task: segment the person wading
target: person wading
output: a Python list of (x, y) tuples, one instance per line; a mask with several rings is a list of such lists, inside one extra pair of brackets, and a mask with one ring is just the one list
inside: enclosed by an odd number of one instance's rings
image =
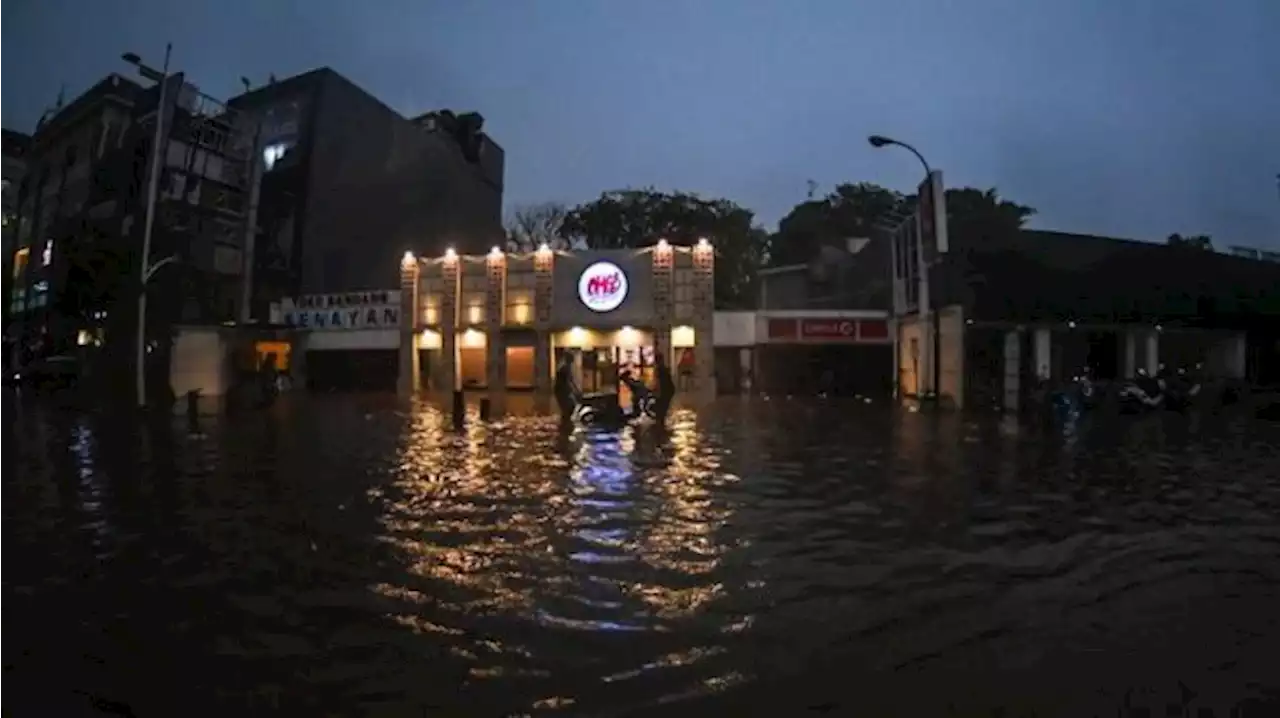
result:
[(578, 392), (572, 375), (573, 369), (573, 358), (571, 354), (565, 353), (561, 358), (555, 377), (554, 386), (554, 395), (560, 411), (562, 426), (568, 425), (571, 421), (573, 412), (576, 406), (576, 399)]
[(660, 425), (664, 425), (676, 390), (676, 386), (671, 371), (666, 362), (664, 357), (659, 354), (655, 359), (655, 371), (657, 378), (657, 395), (654, 405), (654, 419)]

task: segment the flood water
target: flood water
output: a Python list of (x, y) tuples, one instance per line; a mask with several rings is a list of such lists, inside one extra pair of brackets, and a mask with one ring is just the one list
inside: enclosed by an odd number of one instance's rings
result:
[(1280, 682), (1280, 426), (1232, 416), (1096, 418), (1070, 432), (848, 404), (728, 399), (707, 409), (675, 411), (665, 432), (648, 426), (612, 433), (560, 435), (552, 418), (516, 415), (456, 432), (435, 408), (371, 396), (293, 398), (264, 413), (202, 420), (201, 435), (189, 436), (183, 421), (145, 431), (114, 417), (6, 405), (4, 495), (5, 708), (40, 706), (44, 715), (77, 715), (83, 705), (138, 716), (214, 715), (792, 715), (807, 707), (836, 714), (933, 715), (999, 709), (1069, 715), (1145, 707), (1154, 715), (1226, 714), (1237, 705), (1267, 714)]

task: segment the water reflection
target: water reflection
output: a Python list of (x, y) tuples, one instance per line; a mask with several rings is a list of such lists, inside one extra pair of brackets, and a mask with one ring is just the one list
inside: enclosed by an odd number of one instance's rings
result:
[[(1194, 424), (1179, 417), (1142, 417), (1109, 423), (1087, 416), (1072, 431), (827, 404), (727, 402), (702, 412), (677, 411), (666, 428), (634, 427), (617, 432), (560, 431), (553, 418), (520, 414), (454, 431), (439, 409), (376, 397), (316, 398), (226, 420), (209, 417), (195, 436), (184, 425), (131, 426), (113, 417), (32, 408), (4, 430), (16, 471), (5, 472), (5, 535), (11, 551), (4, 593), (15, 621), (6, 638), (17, 687), (48, 683), (163, 715), (193, 703), (239, 714), (612, 712), (669, 710), (752, 713), (752, 686), (765, 687), (767, 697), (849, 708), (872, 706), (877, 695), (944, 696), (957, 675), (979, 687), (983, 676), (1021, 676), (991, 685), (991, 705), (1005, 705), (1017, 686), (1032, 686), (1038, 706), (1078, 705), (1081, 670), (1091, 685), (1116, 688), (1163, 675), (1239, 697), (1263, 692), (1280, 635), (1275, 607), (1280, 587), (1280, 436), (1274, 428), (1228, 417)], [(823, 676), (820, 665), (839, 665), (842, 675)]]

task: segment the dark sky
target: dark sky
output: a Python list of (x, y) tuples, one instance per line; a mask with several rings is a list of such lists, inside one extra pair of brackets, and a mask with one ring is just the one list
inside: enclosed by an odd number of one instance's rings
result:
[(1038, 227), (1153, 239), (1175, 232), (1212, 234), (1219, 244), (1280, 245), (1280, 0), (649, 0), (224, 0), (12, 0), (3, 8), (3, 125), (27, 131), (65, 83), (70, 97), (120, 65), (118, 54), (129, 49), (158, 64), (166, 39), (175, 43), (175, 63), (206, 91), (223, 97), (237, 90), (241, 74), (257, 81), (329, 64), (404, 114), (444, 107), (481, 110), (491, 134), (508, 150), (508, 203), (587, 200), (605, 189), (649, 184), (726, 196), (753, 208), (770, 225), (805, 195), (806, 182), (872, 181), (908, 191), (918, 178), (918, 165), (906, 152), (869, 149), (864, 136), (879, 132), (914, 143), (952, 183), (988, 186), (1039, 209)]

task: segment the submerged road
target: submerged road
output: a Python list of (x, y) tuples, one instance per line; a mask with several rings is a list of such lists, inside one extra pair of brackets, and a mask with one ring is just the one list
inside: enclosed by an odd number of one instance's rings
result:
[(729, 399), (701, 411), (676, 410), (666, 431), (644, 426), (613, 433), (560, 433), (549, 416), (511, 416), (456, 432), (437, 409), (376, 396), (291, 397), (264, 413), (204, 418), (200, 435), (190, 436), (181, 422), (143, 429), (115, 417), (33, 406), (6, 406), (4, 493), (5, 708), (42, 708), (47, 715), (95, 715), (88, 706), (132, 715), (689, 715), (902, 714), (1037, 709), (1042, 716), (1142, 708), (1152, 711), (1247, 708), (1265, 714), (1280, 692), (1280, 425), (1239, 416), (1098, 418), (1065, 432), (994, 420), (915, 414), (850, 404)]

